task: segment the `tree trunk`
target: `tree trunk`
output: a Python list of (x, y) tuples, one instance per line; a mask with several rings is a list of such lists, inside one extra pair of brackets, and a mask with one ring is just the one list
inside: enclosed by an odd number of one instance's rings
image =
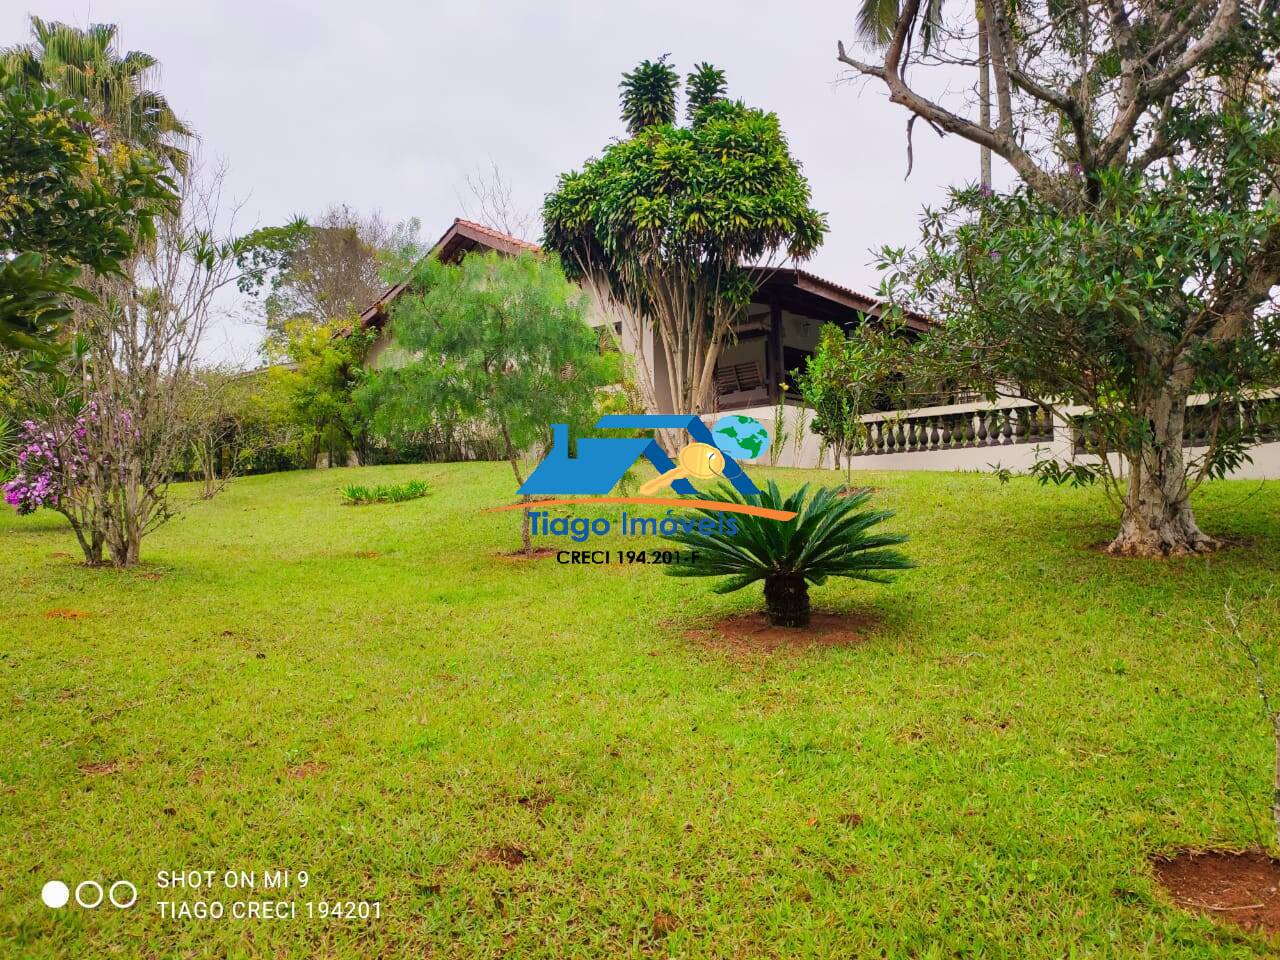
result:
[(764, 589), (767, 615), (772, 625), (787, 627), (807, 627), (810, 620), (810, 605), (807, 584), (803, 576), (795, 574), (777, 574), (765, 578)]
[[(522, 519), (521, 535), (522, 539), (522, 549), (526, 555), (533, 555), (533, 547), (531, 537), (531, 523), (530, 510), (527, 508), (521, 511)], [(521, 498), (523, 502), (528, 502), (530, 498), (527, 495)]]
[(66, 511), (60, 511), (68, 519), (84, 556), (86, 565), (93, 567), (103, 565), (103, 537), (101, 531), (95, 527), (87, 528), (73, 513)]
[[(516, 481), (517, 489), (525, 483), (519, 464), (519, 453), (515, 447), (507, 427), (504, 422), (501, 426), (501, 431), (505, 445), (507, 458), (511, 466)], [(530, 557), (533, 553), (533, 547), (531, 537), (531, 521), (529, 509), (526, 507), (522, 512), (522, 526), (521, 531), (523, 552)], [(522, 502), (530, 502), (530, 497), (526, 495), (521, 497)]]
[[(989, 35), (989, 23), (982, 0), (977, 3), (978, 27), (979, 112), (979, 123), (986, 128), (991, 128), (991, 103), (990, 80), (991, 69)], [(980, 146), (980, 185), (988, 189), (992, 187), (992, 153), (989, 147)]]
[(1157, 394), (1144, 413), (1149, 435), (1143, 438), (1141, 448), (1128, 456), (1129, 482), (1125, 498), (1120, 532), (1108, 547), (1108, 552), (1114, 555), (1145, 557), (1178, 556), (1215, 550), (1220, 544), (1199, 529), (1191, 507), (1183, 448), (1187, 391), (1168, 386)]
[(1273, 823), (1275, 831), (1275, 842), (1280, 845), (1280, 713), (1276, 713), (1272, 717), (1273, 738), (1275, 754), (1275, 763), (1273, 775), (1273, 790), (1272, 805)]

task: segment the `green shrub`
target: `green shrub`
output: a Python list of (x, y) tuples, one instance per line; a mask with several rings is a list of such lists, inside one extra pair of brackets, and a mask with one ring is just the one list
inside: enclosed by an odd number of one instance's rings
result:
[(357, 484), (349, 484), (341, 489), (345, 505), (359, 505), (377, 503), (397, 503), (422, 497), (429, 493), (429, 485), (423, 480), (411, 480), (401, 484), (379, 485), (372, 488)]
[[(773, 480), (759, 495), (743, 496), (725, 484), (703, 499), (754, 505), (797, 513), (793, 519), (784, 522), (741, 514), (735, 515), (737, 533), (682, 531), (668, 538), (694, 550), (694, 562), (667, 566), (667, 573), (676, 576), (723, 576), (728, 578), (713, 587), (716, 593), (730, 593), (763, 579), (767, 614), (774, 626), (805, 627), (810, 620), (809, 583), (820, 585), (833, 576), (883, 583), (892, 581), (891, 571), (912, 568), (914, 564), (897, 550), (887, 548), (907, 541), (905, 534), (871, 534), (868, 530), (893, 515), (890, 511), (861, 510), (871, 497), (868, 489), (846, 496), (840, 489), (818, 488), (811, 493), (807, 484), (785, 499)], [(714, 506), (697, 510), (713, 519), (718, 514)]]

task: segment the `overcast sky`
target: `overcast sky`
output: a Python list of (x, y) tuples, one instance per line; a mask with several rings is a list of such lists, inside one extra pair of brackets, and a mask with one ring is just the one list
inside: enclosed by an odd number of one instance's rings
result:
[[(877, 281), (870, 249), (913, 240), (922, 204), (939, 201), (947, 186), (976, 179), (977, 149), (953, 136), (943, 140), (917, 125), (914, 172), (905, 183), (905, 112), (868, 81), (841, 83), (835, 41), (852, 39), (855, 2), (751, 2), (747, 0), (654, 0), (640, 5), (590, 0), (543, 0), (537, 4), (480, 0), (458, 3), (331, 0), (52, 0), (27, 5), (11, 0), (0, 14), (0, 44), (28, 40), (27, 13), (74, 23), (117, 22), (125, 48), (149, 51), (164, 64), (161, 86), (178, 113), (200, 133), (205, 150), (229, 163), (230, 192), (243, 201), (243, 227), (280, 222), (294, 213), (314, 215), (336, 201), (395, 220), (420, 217), (425, 239), (434, 240), (458, 214), (467, 174), (494, 161), (509, 179), (521, 204), (534, 211), (560, 172), (577, 167), (623, 130), (616, 101), (619, 75), (642, 59), (668, 53), (683, 75), (695, 61), (709, 60), (727, 72), (730, 95), (775, 112), (812, 185), (815, 205), (829, 214), (831, 231), (809, 268), (832, 280), (873, 293)], [(241, 360), (251, 357), (261, 332), (248, 324), (223, 321), (209, 355)]]

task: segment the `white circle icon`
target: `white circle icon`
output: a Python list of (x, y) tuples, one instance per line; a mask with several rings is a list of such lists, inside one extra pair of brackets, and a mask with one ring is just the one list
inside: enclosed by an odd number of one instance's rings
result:
[(50, 880), (43, 885), (41, 892), (41, 898), (45, 905), (51, 908), (56, 909), (64, 907), (68, 903), (70, 892), (67, 884), (59, 880)]
[[(75, 893), (76, 902), (83, 908), (88, 909), (95, 909), (101, 904), (104, 897), (104, 892), (102, 886), (95, 881), (83, 881), (76, 886)], [(87, 902), (81, 892), (87, 888), (91, 888), (96, 891), (97, 898), (91, 902)]]
[[(108, 896), (112, 904), (119, 909), (125, 909), (134, 905), (137, 899), (137, 889), (132, 883), (126, 880), (118, 880), (110, 886)], [(129, 896), (127, 902), (122, 902), (117, 899), (117, 888), (127, 888)]]

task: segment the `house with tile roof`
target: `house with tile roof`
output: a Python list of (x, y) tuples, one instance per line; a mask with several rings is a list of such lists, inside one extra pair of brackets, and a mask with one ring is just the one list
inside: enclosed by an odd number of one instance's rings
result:
[[(732, 412), (758, 419), (771, 433), (770, 462), (782, 466), (838, 466), (833, 454), (809, 428), (811, 415), (794, 391), (783, 390), (805, 366), (816, 347), (821, 324), (834, 322), (849, 333), (882, 317), (883, 305), (879, 300), (798, 268), (761, 269), (758, 289), (722, 351), (716, 368), (717, 412)], [(1053, 407), (1015, 396), (992, 401), (958, 395), (945, 405), (879, 412), (863, 417), (868, 433), (864, 448), (854, 456), (861, 468), (895, 470), (989, 470), (996, 467), (1023, 473), (1048, 453), (1065, 464), (1085, 456), (1078, 418), (1088, 416), (1085, 408)], [(589, 323), (614, 330), (622, 350), (633, 356), (637, 378), (650, 414), (674, 414), (660, 341), (650, 326), (587, 286)], [(472, 221), (457, 218), (431, 249), (443, 262), (457, 262), (471, 252), (540, 253), (537, 245)], [(360, 315), (363, 326), (381, 331), (367, 359), (374, 368), (399, 362), (390, 328), (391, 306), (406, 288), (400, 283), (387, 290)], [(1250, 459), (1232, 471), (1232, 477), (1280, 479), (1280, 434), (1250, 450)], [(1280, 416), (1280, 391), (1264, 391), (1249, 402), (1250, 416)], [(906, 317), (904, 336), (916, 336), (930, 328), (930, 319), (914, 313)], [(1203, 425), (1207, 417), (1197, 409), (1210, 398), (1194, 395), (1189, 401), (1191, 422)], [(1202, 451), (1201, 426), (1189, 430), (1188, 449), (1193, 456)]]
[[(724, 346), (716, 370), (717, 410), (751, 413), (756, 409), (770, 413), (780, 400), (799, 403), (794, 388), (788, 398), (782, 384), (792, 383), (816, 347), (820, 326), (830, 321), (849, 331), (880, 318), (883, 307), (881, 301), (798, 268), (761, 269), (757, 292), (735, 327), (732, 341)], [(672, 406), (661, 342), (652, 329), (619, 306), (590, 289), (588, 317), (593, 326), (612, 325), (623, 350), (635, 357), (637, 375), (646, 381), (640, 385), (653, 414), (679, 413)], [(449, 227), (432, 248), (430, 253), (446, 263), (457, 262), (473, 251), (512, 255), (541, 252), (537, 245), (475, 222), (458, 218)], [(360, 315), (362, 324), (382, 331), (370, 353), (369, 363), (375, 367), (397, 362), (389, 326), (391, 305), (406, 287), (400, 283), (386, 291)], [(929, 320), (914, 314), (906, 319), (908, 334), (928, 329)]]

